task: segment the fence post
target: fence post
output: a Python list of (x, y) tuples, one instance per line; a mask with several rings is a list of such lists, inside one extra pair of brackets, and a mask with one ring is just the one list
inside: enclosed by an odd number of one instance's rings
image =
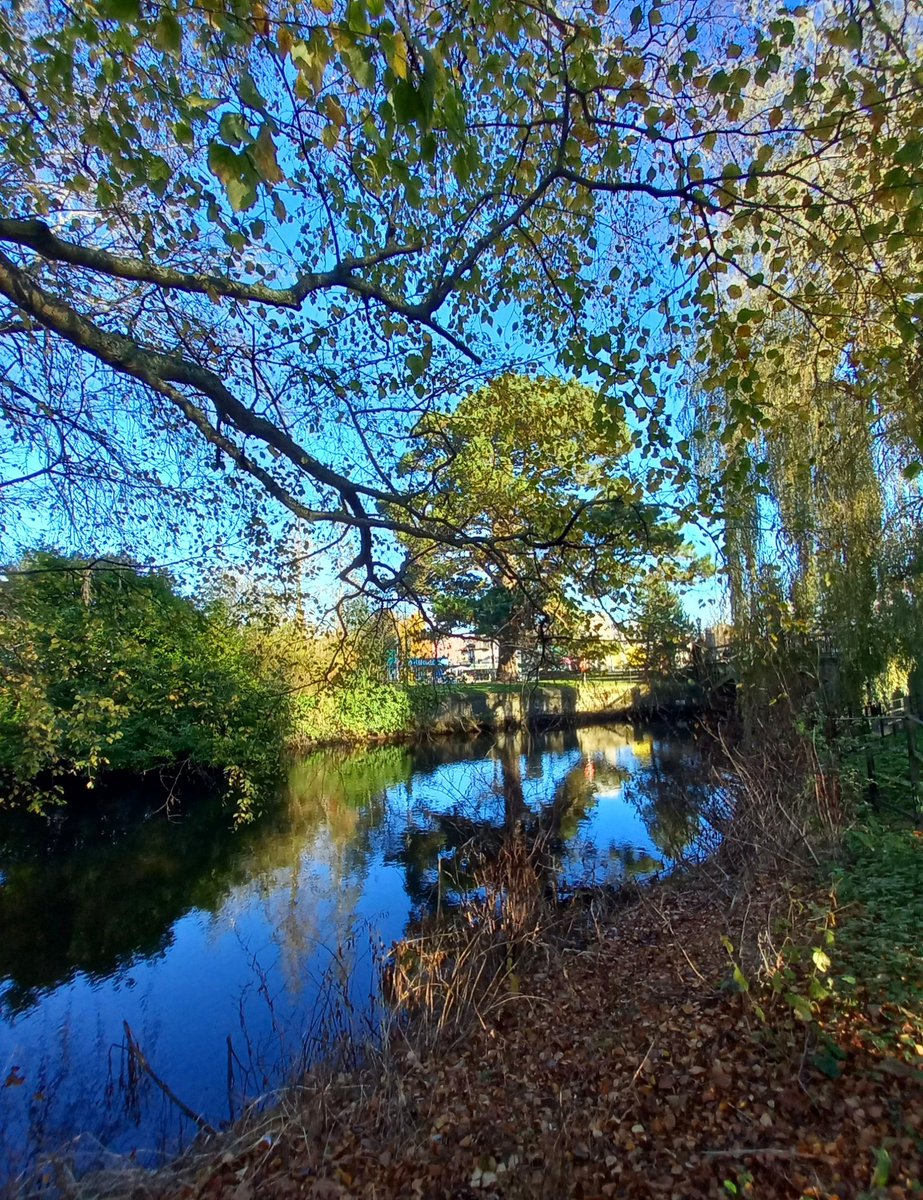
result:
[(868, 792), (871, 799), (877, 796), (878, 788), (875, 773), (875, 763), (874, 754), (872, 749), (871, 742), (866, 742), (866, 760), (868, 784)]
[(909, 774), (911, 791), (915, 812), (923, 811), (921, 807), (920, 768), (916, 745), (916, 739), (913, 716), (906, 710), (903, 722), (907, 740)]

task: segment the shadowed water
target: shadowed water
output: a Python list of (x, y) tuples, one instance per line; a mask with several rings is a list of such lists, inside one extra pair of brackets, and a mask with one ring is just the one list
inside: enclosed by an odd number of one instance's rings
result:
[(246, 1102), (279, 1086), (343, 1029), (374, 1029), (379, 958), (415, 917), (458, 902), (467, 885), (466, 859), (472, 845), (488, 855), (514, 825), (545, 838), (555, 852), (562, 885), (613, 883), (657, 872), (695, 844), (708, 791), (694, 741), (676, 730), (601, 726), (559, 732), (318, 753), (293, 766), (285, 796), (259, 820), (234, 831), (228, 812), (212, 800), (186, 801), (183, 810), (141, 812), (128, 800), (47, 827), (0, 824), (0, 1184), (79, 1135), (77, 1164), (94, 1166), (105, 1152), (132, 1153), (149, 1163), (174, 1152), (195, 1133), (195, 1125), (126, 1051), (126, 1023), (152, 1069), (177, 1097), (215, 1126), (230, 1120)]

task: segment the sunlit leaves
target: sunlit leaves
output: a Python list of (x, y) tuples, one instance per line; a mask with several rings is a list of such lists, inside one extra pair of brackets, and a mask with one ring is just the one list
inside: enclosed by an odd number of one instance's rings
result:
[(213, 142), (209, 149), (209, 167), (224, 186), (229, 201), (235, 212), (249, 209), (257, 201), (257, 177), (251, 160), (246, 152), (235, 152), (231, 147), (219, 142)]
[(407, 80), (409, 65), (407, 43), (402, 33), (398, 31), (394, 34), (381, 33), (381, 44), (390, 69), (398, 80)]
[[(765, 12), (757, 23), (716, 19), (658, 4), (584, 6), (572, 17), (517, 4), (464, 6), (456, 13), (398, 9), (385, 0), (230, 6), (222, 13), (111, 1), (98, 10), (79, 4), (37, 27), (3, 35), (12, 78), (30, 81), (43, 114), (38, 121), (9, 86), (0, 131), (11, 170), (8, 201), (37, 213), (72, 209), (76, 242), (119, 247), (142, 259), (230, 277), (231, 290), (258, 278), (279, 289), (252, 304), (208, 288), (163, 290), (138, 323), (130, 289), (85, 269), (79, 284), (61, 272), (54, 283), (88, 315), (161, 346), (173, 346), (177, 329), (217, 379), (230, 379), (244, 405), (286, 428), (304, 395), (362, 438), (373, 430), (365, 458), (331, 440), (353, 474), (380, 481), (377, 454), (393, 467), (420, 408), (457, 397), (466, 370), (499, 371), (511, 361), (539, 360), (592, 378), (636, 413), (635, 441), (651, 460), (651, 486), (665, 485), (672, 463), (670, 424), (685, 366), (703, 369), (695, 384), (728, 396), (728, 437), (758, 425), (765, 392), (754, 354), (766, 322), (790, 308), (809, 313), (828, 344), (848, 354), (854, 284), (887, 308), (888, 344), (913, 346), (921, 281), (908, 245), (923, 227), (917, 79), (880, 28), (845, 12)], [(269, 469), (291, 499), (306, 456), (272, 447)], [(243, 344), (260, 370), (237, 370)], [(420, 353), (423, 334), (435, 336), (436, 353)], [(208, 400), (205, 418), (231, 428)], [(326, 491), (319, 502), (334, 512), (338, 502)], [(388, 418), (369, 415), (385, 399)], [(43, 267), (20, 246), (21, 262)], [(343, 397), (362, 397), (359, 414)]]
[(241, 635), (220, 605), (205, 611), (175, 593), (167, 577), (143, 573), (124, 562), (97, 563), (42, 553), (29, 556), (3, 580), (0, 594), (3, 619), (0, 641), (0, 709), (4, 724), (0, 769), (5, 802), (40, 810), (78, 789), (84, 791), (109, 770), (144, 771), (191, 765), (225, 776), (243, 816), (275, 780), (288, 713), (279, 683), (267, 673), (262, 676)]

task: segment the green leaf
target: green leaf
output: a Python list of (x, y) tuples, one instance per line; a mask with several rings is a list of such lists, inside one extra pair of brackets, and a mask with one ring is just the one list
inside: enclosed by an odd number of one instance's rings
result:
[(120, 22), (129, 23), (137, 23), (141, 18), (140, 0), (101, 0), (100, 7), (101, 15)]
[(349, 0), (346, 13), (347, 25), (351, 32), (360, 36), (365, 36), (371, 33), (371, 28), (368, 18), (368, 14), (363, 0)]
[(810, 1001), (805, 997), (797, 993), (788, 993), (786, 998), (791, 1006), (796, 1017), (805, 1022), (811, 1022), (813, 1019), (813, 1010)]
[(424, 113), (424, 109), (419, 92), (409, 80), (397, 80), (391, 92), (391, 100), (397, 122), (401, 125), (408, 125), (417, 123)]
[(841, 36), (836, 43), (854, 51), (861, 49), (863, 37), (863, 32), (861, 23), (854, 20), (849, 22), (845, 28), (840, 32)]
[(243, 211), (255, 204), (257, 195), (253, 172), (246, 154), (237, 154), (231, 147), (219, 142), (213, 142), (209, 148), (208, 156), (209, 168), (223, 185), (230, 204), (234, 211)]
[(266, 104), (249, 71), (243, 71), (239, 79), (238, 86), (238, 96), (243, 103), (262, 112), (266, 112)]
[(815, 1067), (830, 1079), (837, 1079), (841, 1076), (843, 1067), (841, 1060), (828, 1049), (824, 1049), (815, 1053), (812, 1058), (812, 1062)]
[(876, 1151), (876, 1158), (875, 1167), (870, 1186), (874, 1189), (887, 1187), (890, 1178), (891, 1168), (891, 1157), (889, 1152), (886, 1147), (882, 1146)]
[(181, 54), (182, 46), (182, 28), (175, 14), (171, 9), (164, 7), (161, 11), (155, 30), (154, 37), (155, 43), (162, 50), (176, 57)]
[(219, 132), (221, 137), (226, 143), (239, 145), (251, 140), (250, 128), (248, 123), (240, 112), (225, 112), (222, 116), (219, 123)]
[(219, 107), (220, 101), (213, 98), (206, 98), (202, 96), (197, 92), (193, 92), (185, 97), (185, 102), (188, 108), (197, 111), (210, 112)]

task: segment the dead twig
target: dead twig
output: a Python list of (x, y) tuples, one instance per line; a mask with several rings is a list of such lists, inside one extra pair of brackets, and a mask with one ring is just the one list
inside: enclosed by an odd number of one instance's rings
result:
[(734, 1148), (703, 1150), (699, 1152), (703, 1157), (712, 1158), (745, 1158), (753, 1156), (783, 1158), (791, 1158), (810, 1159), (833, 1163), (838, 1161), (836, 1156), (819, 1153), (806, 1152), (784, 1147), (738, 1147)]
[(180, 1111), (197, 1125), (199, 1129), (211, 1136), (217, 1136), (217, 1130), (203, 1117), (177, 1096), (165, 1081), (158, 1076), (149, 1063), (126, 1020), (123, 1025), (128, 1053), (136, 1064)]

